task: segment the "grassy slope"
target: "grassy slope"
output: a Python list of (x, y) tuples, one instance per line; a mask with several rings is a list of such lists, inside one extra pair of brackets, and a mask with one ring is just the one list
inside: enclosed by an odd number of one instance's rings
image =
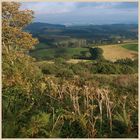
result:
[(133, 51), (138, 51), (138, 44), (124, 44), (126, 45), (122, 45), (122, 47)]
[(81, 55), (79, 54), (83, 51), (88, 51), (88, 48), (50, 48), (48, 49), (42, 49), (32, 52), (32, 54), (31, 55), (36, 57), (39, 58), (37, 57), (41, 58), (50, 57), (55, 57), (57, 55), (64, 56), (62, 55), (72, 56), (77, 55)]

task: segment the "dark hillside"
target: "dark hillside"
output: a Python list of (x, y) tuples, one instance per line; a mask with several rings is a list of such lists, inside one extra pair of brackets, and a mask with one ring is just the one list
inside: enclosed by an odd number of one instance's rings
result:
[(58, 42), (63, 41), (67, 39), (84, 39), (89, 42), (87, 43), (92, 43), (94, 42), (99, 43), (105, 41), (109, 43), (115, 42), (116, 44), (116, 40), (121, 39), (121, 40), (130, 39), (138, 39), (138, 25), (136, 24), (119, 24), (101, 25), (87, 25), (83, 26), (79, 25), (75, 26), (68, 26), (56, 24), (41, 23), (37, 22), (38, 23), (33, 23), (26, 27), (25, 30), (33, 34), (33, 36), (39, 38), (39, 40), (41, 43)]

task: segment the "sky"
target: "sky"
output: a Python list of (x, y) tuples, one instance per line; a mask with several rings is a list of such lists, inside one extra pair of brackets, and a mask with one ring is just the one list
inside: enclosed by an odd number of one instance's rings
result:
[(21, 3), (21, 10), (28, 9), (33, 10), (35, 14), (34, 22), (42, 22), (54, 24), (62, 24), (66, 25), (81, 24), (94, 24), (98, 25), (107, 24), (114, 24), (118, 23), (133, 24), (138, 23), (138, 3), (136, 2), (23, 2), (25, 3)]

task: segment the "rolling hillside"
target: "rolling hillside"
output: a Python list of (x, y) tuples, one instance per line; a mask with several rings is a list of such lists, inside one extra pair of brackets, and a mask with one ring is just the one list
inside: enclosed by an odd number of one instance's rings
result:
[[(39, 50), (37, 47), (37, 49), (31, 52), (31, 56), (32, 56), (38, 59), (49, 60), (53, 59), (57, 57), (65, 57), (65, 56), (70, 59), (73, 58), (79, 59), (78, 58), (83, 56), (84, 52), (85, 53), (90, 57), (89, 49), (87, 48), (46, 48), (45, 50), (45, 47), (41, 48), (41, 46)], [(130, 58), (133, 59), (138, 57), (138, 52), (135, 50), (138, 50), (138, 44), (134, 44), (136, 45), (129, 43), (131, 44), (125, 43), (127, 44), (121, 44), (109, 45), (105, 45), (97, 46), (103, 49), (103, 54), (105, 58), (106, 59), (112, 61), (116, 61), (118, 59)]]

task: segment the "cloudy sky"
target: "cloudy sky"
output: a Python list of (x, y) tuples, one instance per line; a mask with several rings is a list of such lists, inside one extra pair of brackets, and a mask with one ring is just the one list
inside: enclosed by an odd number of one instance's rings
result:
[(138, 3), (136, 2), (88, 2), (23, 2), (25, 3), (21, 3), (21, 9), (30, 9), (34, 11), (35, 13), (35, 17), (34, 21), (37, 22), (43, 22), (57, 24), (64, 24), (68, 25), (75, 24), (104, 24), (123, 23), (137, 23), (138, 21)]

